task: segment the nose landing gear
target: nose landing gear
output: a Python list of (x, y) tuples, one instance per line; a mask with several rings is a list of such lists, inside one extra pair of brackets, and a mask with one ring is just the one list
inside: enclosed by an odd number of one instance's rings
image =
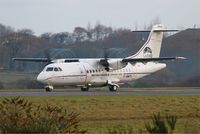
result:
[(54, 86), (48, 85), (44, 87), (46, 91), (46, 92), (50, 92), (53, 91), (53, 87)]
[(81, 87), (81, 91), (88, 91), (89, 89), (89, 87)]

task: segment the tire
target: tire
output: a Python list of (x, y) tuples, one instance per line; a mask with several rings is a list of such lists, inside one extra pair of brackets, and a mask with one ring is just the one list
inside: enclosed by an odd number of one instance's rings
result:
[(116, 92), (118, 87), (115, 85), (112, 86), (111, 87), (110, 85), (109, 90), (113, 92), (114, 92), (115, 90)]
[(88, 91), (90, 89), (87, 87), (81, 87), (81, 91)]
[(53, 90), (53, 86), (45, 86), (46, 93), (47, 92), (52, 92)]

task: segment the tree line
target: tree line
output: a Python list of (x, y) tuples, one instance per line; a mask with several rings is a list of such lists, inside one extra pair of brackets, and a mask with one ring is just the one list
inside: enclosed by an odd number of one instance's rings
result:
[[(23, 70), (23, 68), (17, 66), (21, 66), (18, 64), (13, 65), (12, 58), (17, 57), (34, 57), (34, 55), (39, 55), (35, 53), (44, 53), (44, 51), (53, 48), (62, 48), (73, 49), (73, 45), (83, 45), (94, 44), (92, 45), (100, 44), (99, 46), (103, 46), (104, 47), (106, 45), (102, 45), (103, 42), (107, 42), (107, 46), (112, 45), (112, 41), (121, 36), (123, 39), (123, 36), (132, 36), (131, 30), (129, 29), (122, 29), (124, 28), (115, 29), (111, 27), (103, 25), (99, 23), (92, 27), (88, 24), (87, 28), (79, 27), (75, 27), (73, 33), (66, 32), (56, 33), (44, 33), (39, 36), (35, 36), (33, 31), (30, 29), (26, 29), (14, 30), (14, 28), (0, 24), (0, 68), (3, 69), (7, 69), (11, 70), (15, 69), (19, 70)], [(44, 57), (44, 55), (43, 55), (38, 54), (42, 57)], [(138, 40), (137, 39), (133, 37), (134, 40)], [(123, 42), (124, 39), (119, 42)], [(54, 58), (58, 58), (60, 57), (56, 57)], [(26, 63), (21, 63), (24, 64)]]

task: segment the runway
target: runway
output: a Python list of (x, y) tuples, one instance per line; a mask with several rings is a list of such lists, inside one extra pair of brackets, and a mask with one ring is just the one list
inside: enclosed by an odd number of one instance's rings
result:
[(121, 91), (119, 90), (115, 92), (106, 91), (90, 91), (86, 92), (76, 91), (69, 91), (63, 92), (54, 90), (53, 92), (45, 92), (44, 90), (38, 91), (39, 90), (32, 92), (0, 92), (0, 96), (90, 96), (107, 95), (142, 95), (200, 95), (200, 89), (188, 89), (180, 90), (169, 90), (165, 89), (167, 90), (131, 90)]

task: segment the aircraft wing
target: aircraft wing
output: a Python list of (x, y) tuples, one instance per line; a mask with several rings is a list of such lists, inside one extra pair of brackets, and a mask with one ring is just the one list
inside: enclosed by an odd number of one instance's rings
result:
[(54, 59), (44, 58), (12, 58), (13, 61), (27, 61), (40, 62), (50, 62)]
[(173, 60), (182, 59), (188, 59), (184, 57), (160, 57), (158, 58), (133, 58), (123, 59), (122, 62), (143, 62), (158, 61)]
[(46, 58), (12, 58), (13, 61), (24, 61), (39, 62), (47, 62), (51, 63), (58, 62), (64, 63), (65, 62), (79, 62), (79, 59), (71, 58), (64, 59), (60, 59)]

